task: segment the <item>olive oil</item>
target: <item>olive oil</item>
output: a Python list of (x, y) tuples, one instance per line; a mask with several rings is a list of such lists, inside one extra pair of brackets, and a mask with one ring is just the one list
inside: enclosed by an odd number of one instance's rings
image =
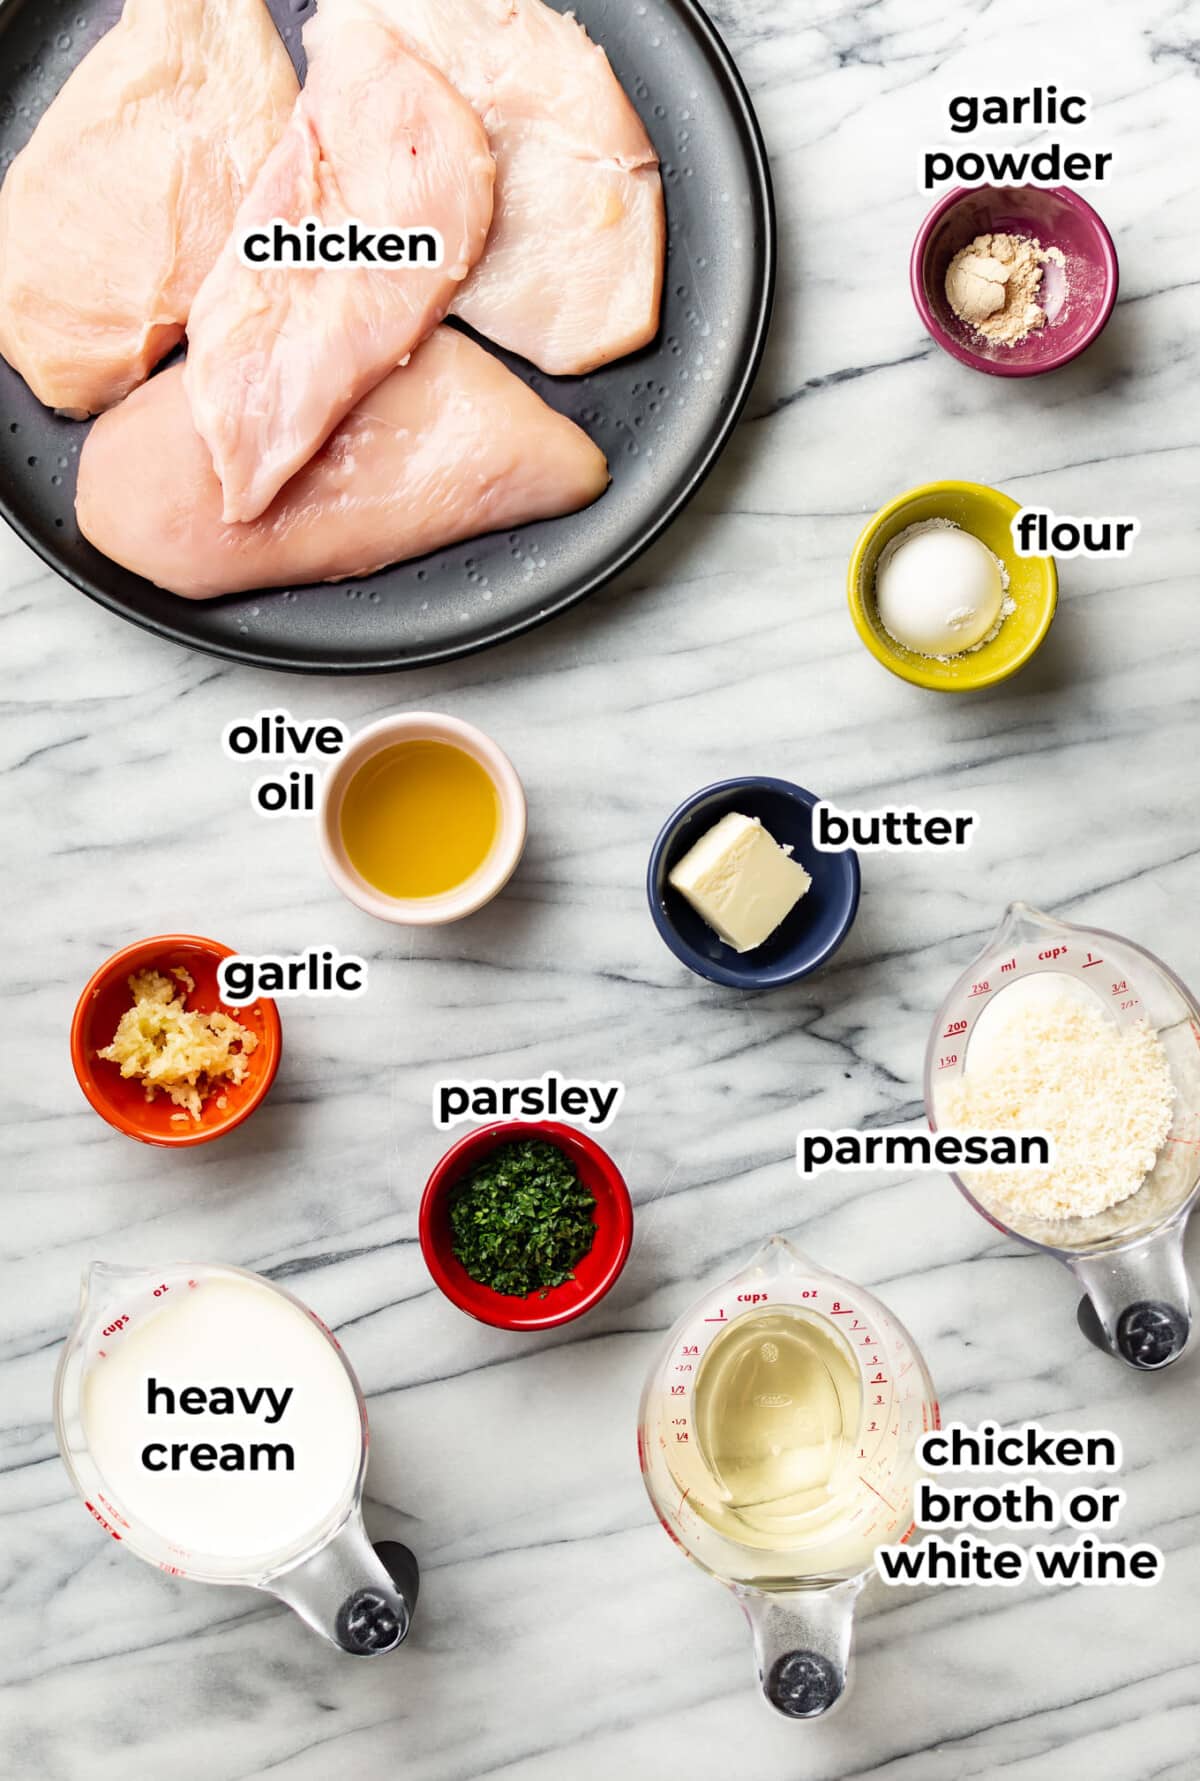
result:
[(783, 1548), (828, 1537), (844, 1510), (844, 1488), (853, 1472), (862, 1402), (859, 1370), (842, 1336), (825, 1321), (797, 1310), (750, 1313), (736, 1319), (712, 1344), (701, 1363), (695, 1389), (696, 1441), (711, 1488), (692, 1492), (690, 1503), (717, 1531), (734, 1540)]
[(497, 838), (500, 813), (498, 795), (492, 779), (478, 761), (458, 747), (433, 739), (406, 741), (382, 750), (355, 772), (346, 791), (340, 813), (341, 834), (349, 860), (361, 877), (386, 895), (399, 899), (436, 897), (463, 885), (483, 865)]

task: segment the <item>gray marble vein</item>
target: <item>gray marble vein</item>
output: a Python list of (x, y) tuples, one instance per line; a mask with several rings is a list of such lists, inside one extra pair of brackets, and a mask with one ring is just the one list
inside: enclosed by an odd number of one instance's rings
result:
[[(201, 1781), (402, 1773), (411, 1781), (754, 1777), (754, 1781), (1192, 1780), (1200, 1731), (1200, 1361), (1150, 1380), (1130, 1375), (1082, 1343), (1065, 1274), (989, 1231), (941, 1176), (826, 1176), (802, 1185), (790, 1160), (799, 1124), (882, 1124), (917, 1117), (924, 1038), (940, 997), (1014, 896), (1140, 938), (1200, 982), (1196, 490), (1200, 0), (963, 0), (720, 0), (712, 9), (754, 92), (777, 180), (783, 255), (777, 326), (745, 422), (695, 505), (623, 582), (527, 640), (412, 678), (306, 683), (221, 665), (145, 635), (86, 602), (6, 533), (0, 540), (5, 1215), (0, 1227), (0, 1772), (16, 1781)], [(660, 1331), (775, 1228), (884, 1295), (922, 1342), (947, 1414), (1116, 1429), (1126, 1445), (1124, 1536), (1161, 1545), (1167, 1572), (1157, 1589), (870, 1592), (859, 1624), (856, 1691), (843, 1715), (815, 1728), (777, 1723), (757, 1700), (744, 1626), (730, 1598), (682, 1560), (652, 1519), (634, 1454), (637, 1394)], [(394, 1662), (343, 1661), (263, 1597), (170, 1581), (112, 1547), (80, 1508), (55, 1452), (50, 1382), (84, 1265), (96, 1258), (231, 1260), (284, 1280), (340, 1332), (371, 1402), (370, 1525), (419, 1551), (425, 1583), (412, 1641)], [(907, 295), (907, 251), (925, 209), (917, 169), (952, 90), (1020, 91), (1034, 78), (1084, 88), (1096, 102), (1091, 141), (1119, 155), (1098, 202), (1120, 245), (1123, 297), (1103, 342), (1061, 376), (1012, 386), (968, 374), (925, 339)], [(336, 897), (304, 822), (261, 823), (246, 805), (253, 771), (220, 753), (222, 726), (273, 703), (358, 724), (405, 705), (444, 708), (483, 726), (507, 747), (529, 788), (531, 846), (506, 896), (458, 929), (393, 934)], [(431, 1129), (428, 1096), (440, 1075), (533, 1076), (550, 1067), (629, 1084), (610, 1143), (639, 1209), (631, 1264), (603, 1307), (569, 1330), (521, 1339), (473, 1325), (432, 1288), (415, 1239), (420, 1187), (445, 1143)], [(964, 857), (868, 857), (858, 926), (830, 969), (793, 989), (746, 999), (688, 977), (661, 945), (644, 908), (644, 859), (661, 820), (695, 786), (744, 769), (781, 774), (835, 799), (976, 808), (980, 838)], [(128, 939), (166, 929), (206, 931), (249, 951), (331, 944), (370, 958), (373, 990), (364, 1004), (291, 1003), (280, 1081), (260, 1115), (223, 1144), (166, 1157), (110, 1133), (79, 1097), (65, 1044), (74, 998), (97, 962)], [(981, 480), (1065, 512), (1139, 514), (1144, 530), (1131, 562), (1064, 564), (1061, 615), (1038, 660), (1012, 684), (948, 702), (893, 681), (860, 648), (844, 608), (845, 564), (863, 518), (902, 488), (938, 475)]]

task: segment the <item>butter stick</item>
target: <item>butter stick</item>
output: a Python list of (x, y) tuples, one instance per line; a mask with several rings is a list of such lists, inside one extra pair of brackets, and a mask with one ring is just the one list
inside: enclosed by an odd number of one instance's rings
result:
[(763, 945), (812, 885), (811, 877), (769, 833), (758, 820), (731, 811), (701, 837), (670, 872), (668, 880), (725, 943), (741, 954)]

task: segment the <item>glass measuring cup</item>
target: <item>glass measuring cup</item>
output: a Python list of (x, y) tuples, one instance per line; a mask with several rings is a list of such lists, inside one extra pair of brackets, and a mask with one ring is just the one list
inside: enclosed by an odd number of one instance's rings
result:
[(696, 1301), (668, 1334), (647, 1377), (640, 1410), (639, 1455), (647, 1492), (665, 1530), (698, 1565), (731, 1590), (751, 1624), (760, 1684), (768, 1703), (791, 1719), (815, 1718), (832, 1708), (846, 1691), (855, 1606), (880, 1544), (905, 1541), (913, 1530), (912, 1503), (919, 1470), (913, 1448), (922, 1433), (940, 1426), (937, 1401), (921, 1356), (904, 1328), (872, 1295), (816, 1266), (782, 1236), (773, 1236), (743, 1270)]
[(969, 1048), (986, 1012), (1013, 983), (1040, 973), (1058, 979), (1099, 1002), (1119, 1026), (1147, 1020), (1165, 1050), (1176, 1092), (1171, 1131), (1152, 1169), (1136, 1192), (1107, 1210), (1085, 1217), (1046, 1219), (1031, 1214), (1018, 1228), (978, 1199), (959, 1175), (950, 1176), (974, 1208), (996, 1228), (1054, 1256), (1068, 1268), (1086, 1293), (1079, 1307), (1080, 1326), (1092, 1342), (1139, 1370), (1154, 1370), (1178, 1359), (1189, 1343), (1192, 1326), (1191, 1294), (1183, 1257), (1183, 1233), (1200, 1184), (1200, 1007), (1180, 980), (1152, 954), (1121, 935), (1062, 922), (1019, 902), (1012, 904), (982, 951), (957, 981), (936, 1017), (926, 1055), (925, 1100), (931, 1126), (936, 1130), (941, 1086), (963, 1075)]
[[(236, 1584), (263, 1590), (282, 1600), (326, 1640), (353, 1655), (376, 1655), (397, 1648), (408, 1632), (418, 1590), (418, 1567), (411, 1552), (394, 1542), (371, 1546), (360, 1514), (368, 1444), (366, 1407), (358, 1382), (336, 1339), (303, 1303), (265, 1278), (239, 1268), (213, 1265), (173, 1265), (154, 1271), (95, 1263), (83, 1275), (78, 1313), (58, 1363), (54, 1392), (55, 1427), (62, 1458), (85, 1507), (105, 1531), (142, 1559), (170, 1575), (216, 1584)], [(157, 1316), (208, 1284), (233, 1282), (272, 1294), (303, 1322), (295, 1329), (300, 1347), (310, 1350), (314, 1329), (325, 1346), (319, 1356), (343, 1403), (355, 1408), (343, 1421), (345, 1477), (336, 1495), (301, 1535), (252, 1555), (193, 1550), (173, 1541), (121, 1502), (121, 1490), (97, 1461), (95, 1434), (89, 1440), (87, 1402), (94, 1375)], [(198, 1352), (195, 1373), (204, 1384), (204, 1352)], [(246, 1355), (248, 1374), (258, 1365), (254, 1354)]]

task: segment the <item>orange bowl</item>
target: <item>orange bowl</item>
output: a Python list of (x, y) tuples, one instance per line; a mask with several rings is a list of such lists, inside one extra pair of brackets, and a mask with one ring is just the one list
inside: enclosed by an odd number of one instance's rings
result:
[[(164, 1147), (189, 1147), (223, 1136), (247, 1119), (267, 1095), (277, 1072), (283, 1045), (277, 1004), (266, 998), (236, 1009), (221, 1001), (216, 975), (221, 961), (234, 955), (231, 948), (198, 936), (164, 935), (136, 942), (110, 957), (93, 976), (79, 998), (71, 1025), (70, 1045), (74, 1072), (85, 1096), (97, 1113), (118, 1131), (141, 1142)], [(139, 1080), (123, 1078), (117, 1065), (99, 1057), (98, 1050), (110, 1044), (122, 1015), (132, 1004), (127, 978), (139, 969), (154, 968), (167, 975), (175, 965), (185, 967), (196, 983), (187, 998), (187, 1007), (206, 1012), (219, 1010), (229, 1013), (259, 1037), (246, 1078), (238, 1085), (228, 1084), (205, 1099), (198, 1122), (188, 1115), (185, 1122), (171, 1117), (181, 1111), (164, 1093), (149, 1101)], [(216, 1105), (221, 1095), (227, 1100), (223, 1109)]]

